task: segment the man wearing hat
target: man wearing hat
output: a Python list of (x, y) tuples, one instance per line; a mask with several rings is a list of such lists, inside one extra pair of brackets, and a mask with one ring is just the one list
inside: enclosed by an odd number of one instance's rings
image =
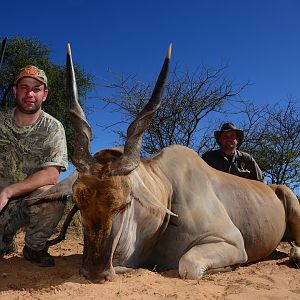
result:
[(25, 236), (25, 245), (23, 249), (23, 254), (26, 259), (43, 267), (49, 267), (54, 265), (54, 259), (45, 249), (46, 242), (62, 217), (65, 205), (65, 200), (52, 201), (29, 206), (24, 198), (32, 193), (36, 194), (52, 186), (57, 182), (60, 172), (67, 169), (67, 150), (65, 132), (61, 123), (57, 120), (42, 110), (42, 105), (48, 94), (48, 84), (45, 72), (32, 65), (21, 69), (14, 83), (13, 90), (16, 102), (15, 108), (7, 111), (0, 111), (0, 258), (13, 251), (15, 234), (19, 228), (26, 227)]
[(244, 134), (242, 130), (238, 129), (234, 124), (230, 123), (224, 123), (222, 126), (220, 131), (215, 131), (214, 134), (216, 141), (220, 146), (220, 149), (216, 150), (209, 151), (203, 154), (202, 159), (208, 164), (212, 167), (221, 171), (245, 178), (257, 180), (262, 181), (263, 179), (262, 172), (253, 157), (247, 153), (237, 150), (242, 143), (244, 138)]

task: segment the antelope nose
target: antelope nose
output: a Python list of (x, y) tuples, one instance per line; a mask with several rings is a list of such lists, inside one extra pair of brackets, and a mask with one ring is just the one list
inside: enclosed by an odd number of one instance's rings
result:
[(92, 273), (87, 270), (83, 267), (81, 267), (80, 270), (80, 275), (84, 276), (86, 279), (94, 283), (104, 283), (107, 281), (112, 281), (115, 276), (115, 273), (113, 269), (111, 270), (107, 270), (101, 273)]

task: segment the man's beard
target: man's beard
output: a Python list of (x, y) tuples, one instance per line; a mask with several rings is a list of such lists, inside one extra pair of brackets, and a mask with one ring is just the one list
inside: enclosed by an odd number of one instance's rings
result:
[(235, 150), (236, 146), (234, 143), (223, 143), (221, 147), (224, 151), (231, 151)]
[(223, 144), (223, 147), (227, 149), (231, 149), (235, 148), (235, 144), (229, 143), (225, 144)]
[(22, 106), (22, 102), (20, 100), (16, 99), (16, 106), (19, 111), (25, 114), (34, 114), (40, 109), (42, 105), (42, 101), (39, 101), (35, 102), (34, 106), (30, 109), (27, 109)]

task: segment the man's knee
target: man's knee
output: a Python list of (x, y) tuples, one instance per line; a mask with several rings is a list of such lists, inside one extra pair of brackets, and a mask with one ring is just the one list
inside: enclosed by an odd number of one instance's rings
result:
[(46, 191), (55, 185), (47, 185), (42, 187), (41, 187), (37, 189), (31, 193), (30, 192), (30, 196), (36, 196)]
[(29, 207), (30, 217), (31, 220), (36, 220), (36, 222), (42, 221), (47, 223), (51, 222), (58, 223), (62, 216), (66, 205), (66, 200), (53, 200), (55, 201), (51, 201), (37, 204), (38, 205), (33, 205)]

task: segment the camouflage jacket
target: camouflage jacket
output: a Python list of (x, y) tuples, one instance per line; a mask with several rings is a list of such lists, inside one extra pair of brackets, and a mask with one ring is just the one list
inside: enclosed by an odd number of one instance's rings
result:
[(50, 166), (60, 166), (62, 171), (66, 170), (68, 162), (67, 157), (67, 150), (65, 132), (61, 123), (53, 117), (43, 111), (38, 119), (33, 125), (21, 127), (17, 126), (13, 119), (13, 110), (6, 112), (0, 111), (0, 189), (8, 185), (22, 180), (45, 167)]

